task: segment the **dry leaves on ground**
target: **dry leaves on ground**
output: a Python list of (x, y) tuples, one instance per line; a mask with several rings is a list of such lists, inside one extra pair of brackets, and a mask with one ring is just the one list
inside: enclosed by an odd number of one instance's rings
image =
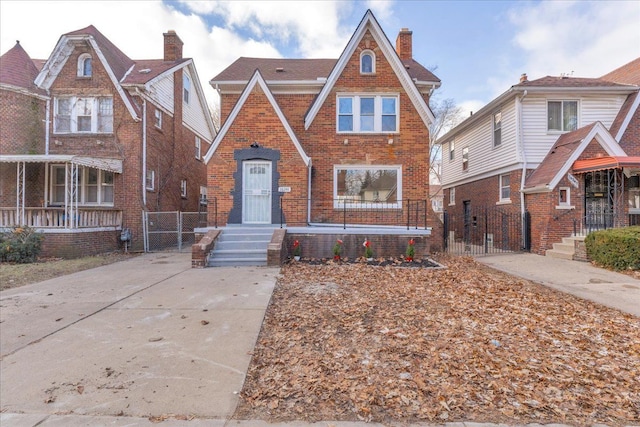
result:
[(270, 303), (241, 396), (235, 419), (296, 420), (363, 420), (380, 422), (451, 421), (503, 422), (510, 423), (636, 424), (640, 418), (640, 319), (490, 269), (469, 258), (448, 258), (439, 260), (450, 268), (443, 270), (368, 266), (364, 264), (330, 264), (317, 266), (297, 263), (284, 267)]

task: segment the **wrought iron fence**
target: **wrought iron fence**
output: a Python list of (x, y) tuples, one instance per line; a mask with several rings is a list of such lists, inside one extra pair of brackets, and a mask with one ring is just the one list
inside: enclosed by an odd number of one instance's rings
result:
[(195, 236), (194, 229), (200, 227), (205, 227), (207, 224), (207, 216), (206, 212), (184, 212), (175, 211), (171, 212), (143, 212), (144, 228), (144, 246), (145, 252), (163, 251), (174, 250), (181, 251), (185, 249), (190, 249), (190, 245), (195, 244)]
[(530, 251), (530, 216), (528, 212), (523, 213), (513, 210), (503, 209), (499, 207), (481, 207), (475, 208), (465, 207), (462, 212), (444, 212), (444, 245), (447, 252), (458, 254), (477, 255), (511, 252)]
[(604, 212), (597, 212), (588, 214), (579, 218), (574, 218), (573, 223), (573, 231), (574, 235), (586, 235), (594, 231), (614, 228), (618, 228), (633, 225), (640, 225), (640, 214), (627, 214)]
[(401, 226), (410, 229), (427, 229), (428, 200), (403, 200), (395, 203), (377, 202), (358, 202), (342, 199), (311, 200), (304, 198), (295, 198), (280, 196), (280, 227), (289, 226), (306, 226), (310, 224), (328, 224), (339, 225), (344, 229), (355, 226), (368, 225)]

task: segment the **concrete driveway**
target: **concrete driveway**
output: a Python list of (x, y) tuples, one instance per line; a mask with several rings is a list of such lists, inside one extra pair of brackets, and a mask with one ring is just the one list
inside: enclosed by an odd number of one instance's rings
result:
[(155, 417), (226, 419), (234, 412), (254, 345), (280, 269), (262, 267), (190, 269), (190, 254), (163, 254), (142, 255), (130, 260), (6, 291), (0, 292), (0, 425), (35, 425), (52, 414), (67, 414), (96, 416)]

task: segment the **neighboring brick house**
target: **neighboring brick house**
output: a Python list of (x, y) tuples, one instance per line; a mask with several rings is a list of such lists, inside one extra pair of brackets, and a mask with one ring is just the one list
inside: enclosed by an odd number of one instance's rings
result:
[(62, 35), (47, 61), (32, 60), (18, 43), (0, 58), (0, 228), (26, 224), (45, 232), (44, 255), (71, 257), (119, 249), (121, 229), (131, 229), (131, 247), (137, 251), (143, 248), (142, 212), (147, 211), (197, 211), (206, 192), (206, 168), (202, 159), (216, 134), (193, 61), (182, 57), (182, 41), (173, 30), (164, 34), (164, 59), (132, 60), (94, 27), (89, 27)]
[(371, 12), (367, 11), (339, 59), (280, 59), (240, 58), (210, 81), (220, 95), (222, 127), (205, 158), (208, 166), (208, 193), (210, 198), (209, 225), (217, 215), (218, 224), (284, 224), (288, 226), (331, 224), (406, 225), (408, 220), (430, 227), (435, 219), (429, 203), (429, 125), (434, 117), (428, 105), (430, 95), (440, 84), (440, 80), (412, 58), (412, 32), (406, 29), (400, 31), (394, 48)]
[(490, 209), (504, 216), (528, 212), (530, 216), (530, 250), (542, 255), (565, 237), (596, 229), (637, 223), (640, 216), (640, 186), (637, 181), (640, 170), (640, 95), (640, 58), (600, 78), (544, 77), (530, 82), (524, 74), (519, 82), (438, 140), (443, 150), (442, 180), (445, 196), (445, 212), (457, 218), (448, 229), (450, 241), (469, 239), (469, 230), (476, 226), (475, 208)]

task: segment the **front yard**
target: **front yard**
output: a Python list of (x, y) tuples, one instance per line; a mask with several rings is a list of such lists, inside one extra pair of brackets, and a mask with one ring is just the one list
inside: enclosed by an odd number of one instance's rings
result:
[(369, 266), (362, 264), (307, 265), (299, 262), (284, 267), (266, 315), (236, 413), (235, 419), (298, 420), (362, 420), (380, 422), (449, 422), (462, 421), (514, 423), (564, 423), (582, 425), (601, 423), (612, 425), (638, 424), (640, 417), (640, 319), (485, 267), (469, 258), (446, 258), (438, 260), (450, 268), (445, 270)]

